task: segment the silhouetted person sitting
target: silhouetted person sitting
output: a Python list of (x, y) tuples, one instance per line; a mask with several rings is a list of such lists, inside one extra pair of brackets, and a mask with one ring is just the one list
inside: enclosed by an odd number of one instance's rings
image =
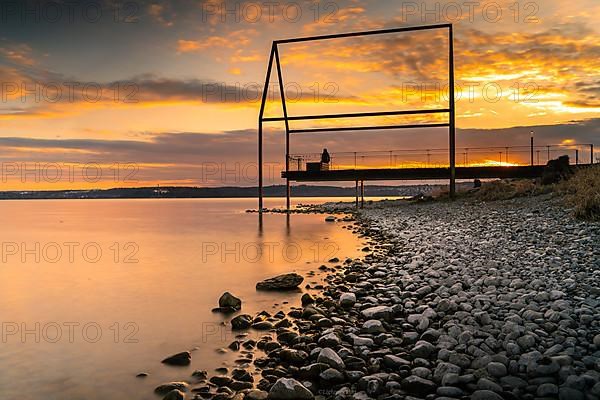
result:
[(329, 171), (329, 164), (331, 160), (331, 158), (327, 150), (328, 149), (323, 149), (320, 162), (308, 162), (307, 161), (306, 166), (308, 172)]
[(321, 163), (325, 164), (329, 164), (331, 160), (330, 156), (327, 150), (328, 149), (323, 149), (323, 151), (321, 157)]

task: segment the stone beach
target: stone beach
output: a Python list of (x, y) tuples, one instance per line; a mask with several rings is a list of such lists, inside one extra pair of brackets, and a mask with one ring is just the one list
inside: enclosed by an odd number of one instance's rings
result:
[[(369, 240), (363, 259), (334, 260), (314, 273), (327, 275), (323, 290), (312, 291), (288, 312), (232, 315), (226, 323), (241, 335), (228, 348), (241, 353), (238, 366), (221, 374), (196, 371), (191, 378), (158, 387), (156, 392), (166, 399), (281, 399), (334, 399), (338, 400), (397, 399), (564, 399), (600, 400), (600, 224), (575, 220), (557, 197), (543, 196), (484, 203), (472, 199), (418, 203), (403, 201), (372, 203), (355, 214), (356, 224), (345, 224), (351, 218), (338, 216), (338, 223)], [(354, 213), (353, 204), (331, 204), (308, 210), (322, 212), (326, 215)], [(251, 340), (243, 332), (253, 332)]]

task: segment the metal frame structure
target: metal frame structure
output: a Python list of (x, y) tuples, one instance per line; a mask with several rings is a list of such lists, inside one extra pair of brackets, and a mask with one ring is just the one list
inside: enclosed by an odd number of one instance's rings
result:
[[(455, 96), (453, 24), (428, 25), (336, 34), (277, 40), (272, 44), (262, 97), (258, 123), (258, 178), (259, 212), (263, 212), (263, 122), (284, 122), (286, 135), (285, 144), (286, 159), (285, 163), (286, 181), (286, 209), (290, 211), (290, 180), (288, 176), (290, 160), (290, 134), (305, 133), (352, 131), (377, 130), (384, 129), (405, 129), (443, 127), (449, 127), (450, 196), (454, 198), (456, 177)], [(292, 116), (288, 116), (279, 52), (279, 45), (303, 42), (378, 35), (429, 30), (436, 30), (438, 29), (447, 29), (449, 41), (449, 106), (445, 109), (411, 110), (379, 112), (335, 114)], [(371, 126), (342, 127), (332, 128), (304, 129), (290, 130), (290, 121), (388, 116), (430, 114), (445, 113), (449, 114), (448, 123)], [(280, 96), (282, 104), (283, 117), (277, 117), (265, 118), (264, 115), (272, 69), (273, 61), (275, 61), (279, 85)]]

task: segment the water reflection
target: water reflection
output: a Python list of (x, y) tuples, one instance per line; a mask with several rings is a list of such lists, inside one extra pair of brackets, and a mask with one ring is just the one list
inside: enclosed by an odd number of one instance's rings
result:
[[(209, 369), (222, 365), (233, 365), (236, 353), (219, 354), (214, 350), (227, 346), (232, 334), (222, 323), (230, 318), (210, 312), (224, 291), (230, 291), (243, 300), (243, 312), (253, 314), (262, 311), (276, 312), (284, 302), (299, 305), (301, 293), (260, 293), (255, 290), (255, 282), (281, 273), (294, 272), (304, 275), (332, 257), (357, 256), (361, 245), (351, 233), (337, 224), (325, 223), (322, 215), (263, 214), (257, 221), (255, 215), (243, 212), (254, 204), (254, 199), (185, 199), (161, 200), (98, 200), (4, 201), (0, 210), (0, 217), (7, 229), (0, 231), (0, 242), (26, 245), (6, 254), (0, 266), (0, 317), (13, 328), (34, 330), (39, 326), (39, 341), (31, 334), (21, 338), (20, 331), (7, 337), (0, 347), (0, 398), (47, 399), (83, 398), (87, 400), (114, 399), (138, 400), (153, 398), (152, 389), (163, 382), (188, 378), (194, 369)], [(192, 363), (189, 368), (170, 368), (159, 362), (168, 355), (194, 348)], [(61, 340), (53, 341), (50, 328), (77, 322), (75, 340), (69, 341), (66, 329)], [(85, 338), (81, 331), (86, 324), (101, 328), (102, 334), (98, 341), (89, 340), (94, 332), (91, 326)], [(70, 259), (65, 243), (78, 243), (76, 256)], [(272, 250), (257, 258), (253, 252), (256, 248)], [(280, 206), (281, 199), (269, 199), (268, 207)], [(62, 257), (52, 252), (55, 243), (63, 250)], [(144, 379), (134, 378), (140, 371), (150, 375)], [(101, 257), (93, 259), (94, 248), (101, 250)], [(307, 278), (306, 283), (318, 282), (319, 278)], [(87, 245), (89, 254), (80, 252)]]

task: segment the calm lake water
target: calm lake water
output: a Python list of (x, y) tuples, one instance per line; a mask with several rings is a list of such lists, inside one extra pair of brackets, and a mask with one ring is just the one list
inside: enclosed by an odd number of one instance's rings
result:
[[(260, 230), (257, 214), (246, 214), (243, 210), (256, 207), (255, 199), (163, 199), (159, 200), (49, 200), (0, 202), (2, 258), (0, 265), (0, 398), (59, 400), (82, 399), (158, 399), (152, 388), (164, 382), (186, 379), (196, 369), (212, 370), (218, 366), (232, 366), (237, 353), (218, 354), (215, 349), (227, 346), (234, 338), (229, 329), (220, 325), (227, 318), (210, 312), (225, 290), (243, 299), (243, 312), (252, 314), (265, 310), (273, 313), (300, 304), (301, 293), (267, 293), (254, 291), (256, 281), (282, 273), (294, 271), (304, 275), (333, 257), (358, 257), (363, 244), (340, 223), (325, 223), (323, 215), (291, 215), (288, 222), (286, 215), (265, 215)], [(191, 366), (171, 367), (159, 363), (167, 355), (194, 348)], [(284, 199), (267, 199), (266, 207), (283, 206)], [(134, 376), (139, 372), (150, 373), (144, 380)], [(301, 198), (300, 202), (317, 202), (322, 200)], [(306, 279), (303, 284), (318, 281), (319, 277)]]

